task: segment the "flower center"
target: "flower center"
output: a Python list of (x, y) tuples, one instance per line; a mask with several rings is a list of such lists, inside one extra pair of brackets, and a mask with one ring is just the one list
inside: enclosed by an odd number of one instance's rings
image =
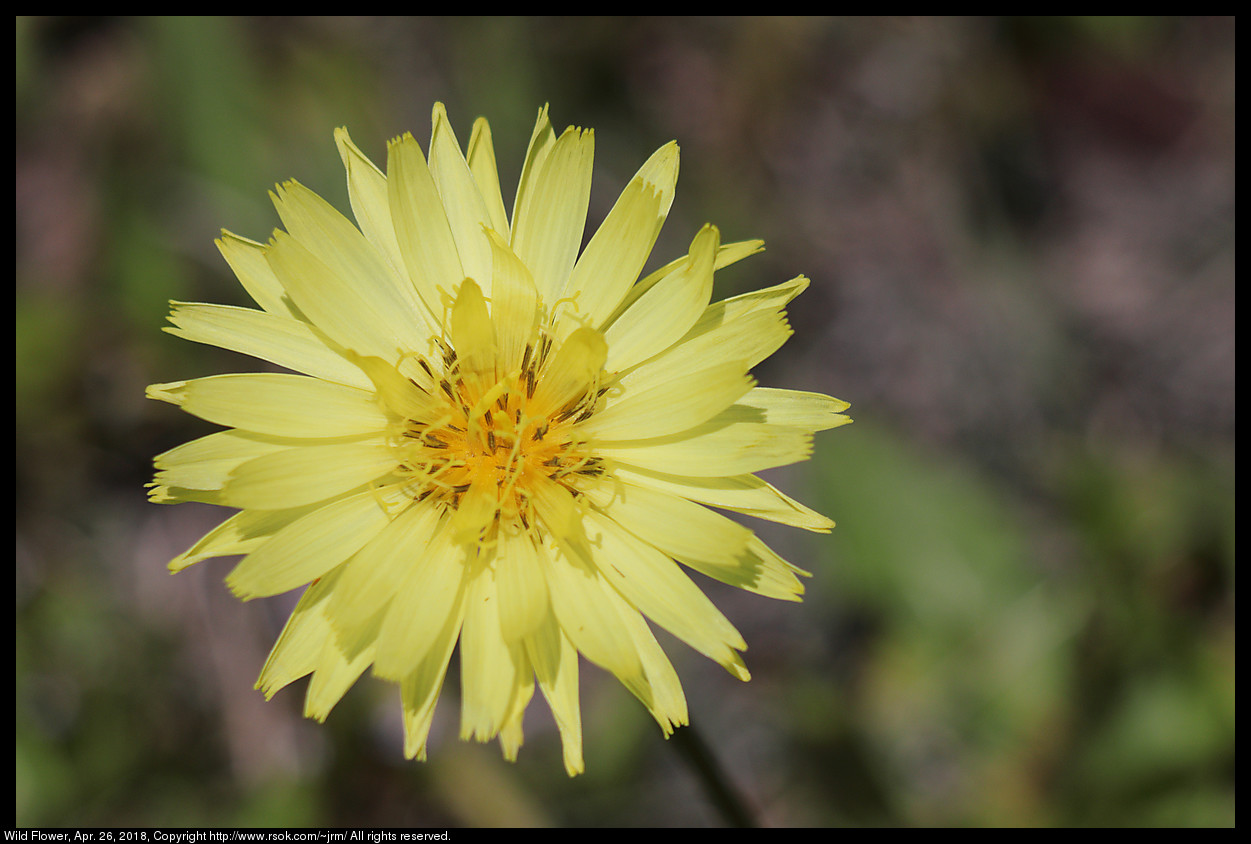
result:
[(411, 378), (414, 384), (439, 400), (442, 413), (432, 421), (404, 419), (401, 429), (399, 474), (411, 477), (410, 489), (415, 500), (430, 499), (444, 508), (475, 510), (485, 539), (502, 527), (528, 530), (536, 524), (533, 502), (536, 484), (556, 481), (577, 496), (579, 480), (602, 474), (602, 461), (592, 455), (586, 441), (575, 432), (575, 424), (591, 414), (604, 391), (589, 388), (554, 410), (541, 407), (535, 396), (546, 358), (546, 346), (540, 342), (540, 353), (528, 348), (520, 369), (497, 378), (492, 374), (464, 373), (455, 353), (445, 347), (441, 377), (424, 358), (417, 361), (422, 373), (430, 377), (428, 388)]

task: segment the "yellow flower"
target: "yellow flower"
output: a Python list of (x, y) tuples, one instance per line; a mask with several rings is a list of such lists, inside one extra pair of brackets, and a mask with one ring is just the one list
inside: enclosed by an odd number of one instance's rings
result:
[(526, 155), (511, 219), (505, 213), (488, 123), (480, 117), (463, 154), (440, 104), (435, 106), (428, 159), (410, 134), (388, 144), (385, 176), (340, 130), (335, 133), (357, 225), (294, 180), (271, 194), (284, 227), (265, 245), (225, 232), (216, 244), (260, 310), (174, 302), (169, 331), (179, 337), (249, 354), (294, 372), (229, 374), (150, 386), (146, 394), (227, 428), (158, 455), (149, 497), (156, 502), (201, 501), (240, 510), (169, 564), (173, 572), (218, 555), (244, 555), (226, 581), (245, 600), (307, 587), (257, 680), (266, 696), (311, 672), (304, 713), (321, 721), (366, 668), (400, 686), (407, 756), (421, 758), (452, 650), (459, 644), (463, 738), (498, 739), (509, 760), (522, 744), (522, 716), (537, 683), (559, 726), (568, 773), (583, 771), (577, 655), (611, 671), (649, 710), (667, 735), (689, 718), (679, 679), (648, 625), (649, 619), (746, 681), (742, 636), (685, 573), (682, 567), (768, 597), (799, 600), (802, 573), (712, 506), (824, 533), (834, 524), (752, 474), (807, 458), (813, 432), (846, 423), (846, 403), (820, 394), (756, 387), (748, 372), (791, 334), (782, 308), (809, 283), (804, 278), (710, 304), (714, 270), (758, 252), (760, 241), (722, 244), (716, 227), (701, 228), (686, 255), (638, 280), (674, 196), (678, 165), (677, 144), (663, 146), (641, 167), (580, 255), (592, 171), (593, 133), (570, 127), (558, 136), (541, 109)]

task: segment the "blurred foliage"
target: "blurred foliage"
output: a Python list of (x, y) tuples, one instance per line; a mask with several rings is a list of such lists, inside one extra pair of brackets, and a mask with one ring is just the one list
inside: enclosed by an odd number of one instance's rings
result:
[(656, 146), (677, 137), (684, 152), (679, 196), (655, 259), (679, 253), (706, 219), (732, 239), (765, 237), (770, 251), (719, 276), (719, 296), (807, 274), (814, 284), (790, 314), (797, 336), (757, 372), (762, 384), (822, 390), (853, 401), (854, 426), (818, 436), (813, 462), (776, 473), (778, 483), (839, 521), (831, 537), (760, 529), (789, 559), (814, 572), (804, 604), (785, 606), (709, 587), (748, 640), (753, 682), (744, 687), (668, 640), (699, 728), (764, 823), (788, 826), (1229, 826), (1234, 823), (1233, 20), (1200, 18), (147, 18), (19, 16), (16, 20), (16, 824), (21, 825), (231, 825), (702, 826), (722, 823), (640, 706), (594, 668), (583, 672), (588, 774), (566, 779), (551, 718), (536, 701), (520, 761), (455, 740), (456, 677), (449, 678), (426, 764), (401, 759), (394, 688), (363, 678), (323, 726), (300, 719), (300, 684), (266, 704), (250, 686), (291, 602), (234, 603), (220, 583), (227, 560), (169, 579), (163, 564), (216, 522), (210, 507), (155, 508), (143, 498), (152, 455), (209, 428), (142, 397), (145, 383), (254, 367), (237, 356), (161, 334), (167, 299), (245, 303), (211, 243), (221, 227), (261, 240), (277, 222), (263, 190), (294, 177), (347, 208), (332, 128), (346, 124), (366, 153), (381, 159), (387, 137), (428, 131), (430, 104), (443, 99), (463, 142), (476, 115), (490, 117), (507, 195), (538, 107), (550, 101), (554, 121), (595, 127), (598, 147), (591, 217), (602, 216), (627, 178)]

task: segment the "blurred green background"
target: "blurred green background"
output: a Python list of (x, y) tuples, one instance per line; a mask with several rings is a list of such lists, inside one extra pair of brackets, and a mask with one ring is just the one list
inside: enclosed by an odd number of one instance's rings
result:
[(764, 385), (823, 390), (852, 402), (855, 425), (818, 435), (813, 460), (769, 476), (840, 523), (828, 537), (758, 525), (765, 539), (815, 576), (798, 606), (707, 587), (749, 642), (749, 685), (667, 638), (698, 728), (763, 824), (782, 826), (1225, 826), (1234, 824), (1234, 20), (1218, 18), (16, 18), (16, 823), (20, 825), (446, 825), (710, 826), (724, 822), (640, 705), (603, 671), (583, 672), (587, 774), (568, 780), (546, 704), (532, 703), (520, 761), (503, 763), (496, 746), (459, 743), (455, 678), (445, 688), (426, 765), (402, 760), (395, 687), (364, 677), (322, 727), (301, 718), (302, 681), (266, 703), (251, 686), (293, 599), (237, 603), (220, 583), (232, 561), (214, 560), (171, 578), (164, 564), (222, 518), (212, 507), (148, 505), (144, 493), (152, 455), (211, 428), (143, 396), (145, 384), (257, 367), (253, 361), (162, 334), (168, 300), (247, 302), (212, 243), (221, 226), (262, 241), (278, 223), (265, 191), (294, 177), (346, 210), (346, 189), (331, 130), (345, 124), (365, 153), (383, 161), (386, 139), (409, 129), (425, 144), (432, 102), (443, 100), (463, 144), (476, 115), (491, 119), (506, 197), (511, 195), (537, 108), (549, 101), (554, 124), (596, 128), (595, 222), (650, 151), (675, 138), (684, 152), (678, 197), (652, 263), (679, 255), (703, 221), (718, 223), (726, 240), (764, 237), (769, 250), (718, 275), (718, 298), (806, 274), (814, 282), (790, 312), (796, 336), (755, 373)]

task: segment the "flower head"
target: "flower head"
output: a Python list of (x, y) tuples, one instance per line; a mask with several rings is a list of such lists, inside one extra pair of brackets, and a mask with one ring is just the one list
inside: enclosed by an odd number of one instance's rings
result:
[(747, 529), (710, 506), (825, 533), (833, 524), (753, 474), (808, 457), (812, 432), (846, 423), (846, 403), (820, 394), (756, 387), (748, 372), (791, 334), (782, 309), (808, 285), (803, 278), (711, 304), (713, 271), (759, 251), (760, 241), (724, 244), (712, 225), (697, 232), (686, 255), (638, 279), (675, 195), (677, 145), (662, 146), (639, 170), (580, 255), (592, 171), (593, 133), (570, 127), (557, 136), (542, 109), (526, 154), (511, 218), (505, 212), (488, 123), (479, 118), (463, 154), (441, 105), (435, 105), (427, 158), (410, 134), (388, 144), (385, 175), (339, 130), (334, 135), (345, 166), (355, 225), (310, 190), (292, 180), (271, 194), (283, 224), (266, 245), (224, 232), (217, 246), (260, 309), (174, 302), (168, 332), (253, 356), (293, 371), (232, 374), (152, 385), (147, 394), (226, 428), (158, 455), (149, 497), (156, 502), (201, 501), (240, 510), (169, 564), (173, 572), (218, 555), (244, 555), (226, 581), (243, 600), (306, 588), (257, 681), (266, 696), (310, 673), (305, 714), (321, 721), (366, 668), (400, 686), (407, 756), (424, 758), (429, 727), (453, 650), (459, 647), (463, 738), (498, 739), (511, 760), (522, 743), (522, 717), (537, 684), (556, 717), (570, 774), (583, 770), (578, 684), (579, 654), (616, 675), (669, 733), (688, 718), (678, 676), (652, 634), (650, 620), (746, 681), (743, 638), (687, 575), (684, 568), (766, 596), (798, 601), (803, 572), (779, 557)]

